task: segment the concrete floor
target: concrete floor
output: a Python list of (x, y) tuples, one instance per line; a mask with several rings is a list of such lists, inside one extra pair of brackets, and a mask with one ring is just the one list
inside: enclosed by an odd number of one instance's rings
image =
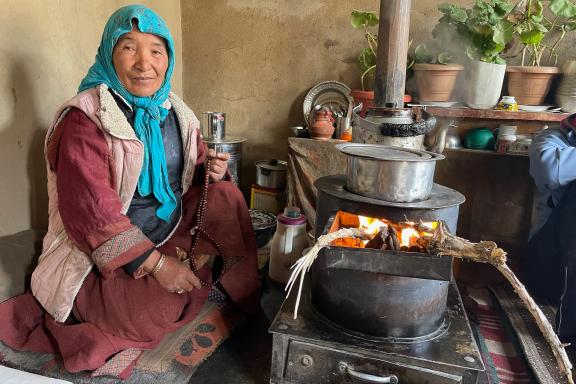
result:
[[(235, 331), (230, 338), (223, 343), (196, 371), (189, 382), (191, 384), (240, 384), (269, 383), (272, 345), (272, 335), (268, 333), (268, 327), (279, 309), (284, 299), (282, 289), (270, 283), (266, 278), (262, 278), (262, 304), (263, 312)], [(261, 276), (266, 276), (267, 272), (263, 271)]]

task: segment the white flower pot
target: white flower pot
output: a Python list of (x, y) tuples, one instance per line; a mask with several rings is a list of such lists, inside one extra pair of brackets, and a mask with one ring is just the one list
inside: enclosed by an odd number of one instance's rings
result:
[(576, 61), (568, 61), (562, 67), (562, 72), (563, 76), (558, 87), (556, 94), (556, 102), (562, 109), (563, 112), (576, 113)]
[(506, 65), (487, 63), (480, 61), (472, 61), (467, 67), (465, 73), (466, 78), (465, 87), (467, 87), (465, 94), (465, 104), (471, 108), (480, 109), (491, 109), (498, 103), (500, 96), (506, 69)]

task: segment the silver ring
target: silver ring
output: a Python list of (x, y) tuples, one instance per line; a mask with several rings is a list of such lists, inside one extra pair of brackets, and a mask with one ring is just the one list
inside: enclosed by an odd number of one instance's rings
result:
[(184, 289), (180, 289), (175, 292), (178, 294), (182, 294), (186, 291)]

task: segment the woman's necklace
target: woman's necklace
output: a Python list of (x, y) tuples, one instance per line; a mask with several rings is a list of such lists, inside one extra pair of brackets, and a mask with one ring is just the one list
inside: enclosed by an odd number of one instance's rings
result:
[[(196, 224), (193, 229), (192, 242), (191, 248), (188, 252), (188, 257), (190, 261), (190, 265), (193, 272), (199, 280), (202, 286), (210, 286), (218, 283), (228, 268), (228, 260), (224, 255), (221, 245), (208, 233), (207, 233), (203, 227), (204, 218), (206, 207), (209, 182), (209, 171), (212, 157), (208, 157), (205, 168), (205, 172), (204, 183), (201, 198), (198, 206), (196, 218)], [(195, 263), (195, 252), (199, 242), (201, 235), (214, 245), (217, 251), (217, 256), (221, 257), (223, 261), (222, 269), (218, 278), (210, 283), (205, 281), (199, 276), (197, 267)]]

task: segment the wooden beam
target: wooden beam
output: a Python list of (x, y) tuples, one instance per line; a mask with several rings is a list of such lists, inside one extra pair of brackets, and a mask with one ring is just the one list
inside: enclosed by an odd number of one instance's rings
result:
[(378, 46), (376, 62), (375, 97), (375, 105), (381, 107), (391, 105), (398, 108), (403, 108), (403, 99), (405, 88), (407, 55), (409, 39), (409, 33), (411, 0), (381, 0), (380, 5), (380, 15), (378, 35)]

